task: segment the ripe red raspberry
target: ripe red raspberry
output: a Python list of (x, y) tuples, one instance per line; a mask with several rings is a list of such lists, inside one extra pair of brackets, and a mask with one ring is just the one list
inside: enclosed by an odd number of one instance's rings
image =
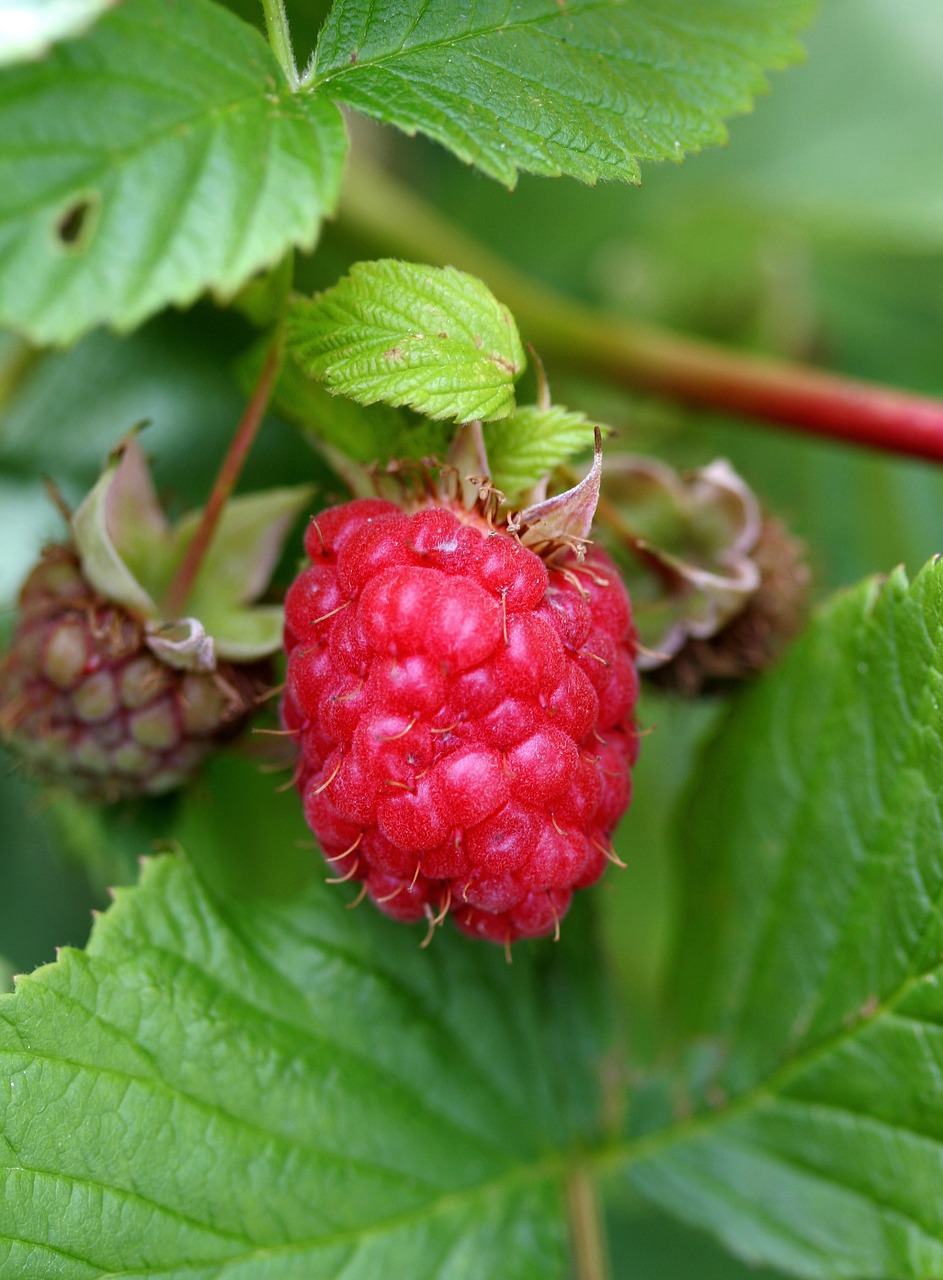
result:
[(215, 746), (241, 729), (268, 685), (269, 664), (238, 665), (220, 662), (213, 672), (182, 671), (164, 663), (145, 644), (144, 622), (122, 606), (100, 596), (83, 576), (75, 550), (66, 546), (49, 547), (21, 590), (19, 620), (12, 648), (0, 666), (0, 737), (41, 781), (65, 783), (83, 794), (107, 801), (166, 792), (183, 784)]
[(312, 522), (305, 540), (311, 564), (297, 577), (286, 598), (285, 641), (290, 660), (281, 717), (300, 747), (298, 783), (308, 821), (339, 880), (360, 880), (381, 910), (402, 921), (454, 919), (461, 931), (500, 943), (552, 933), (567, 910), (574, 890), (592, 884), (605, 868), (611, 833), (628, 802), (637, 742), (633, 713), (638, 687), (633, 661), (635, 640), (628, 598), (611, 559), (595, 548), (581, 562), (569, 551), (544, 559), (475, 515), (434, 505), (408, 515), (391, 502), (365, 498), (325, 511)]

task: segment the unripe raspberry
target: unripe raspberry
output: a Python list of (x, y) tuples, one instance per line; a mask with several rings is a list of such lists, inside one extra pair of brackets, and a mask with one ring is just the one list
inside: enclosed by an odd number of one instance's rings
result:
[(41, 781), (66, 783), (81, 793), (107, 801), (166, 792), (184, 783), (208, 753), (242, 727), (270, 682), (268, 662), (243, 666), (222, 662), (210, 673), (176, 670), (147, 649), (143, 622), (120, 605), (106, 600), (83, 578), (75, 552), (67, 546), (49, 547), (25, 583), (20, 596), (20, 617), (12, 648), (0, 666), (0, 736)]
[(637, 741), (633, 718), (638, 685), (634, 665), (635, 638), (627, 595), (610, 558), (593, 548), (582, 562), (572, 552), (556, 550), (545, 559), (473, 512), (434, 503), (410, 514), (385, 501), (366, 499), (331, 508), (313, 521), (305, 540), (311, 566), (303, 570), (287, 595), (285, 640), (290, 662), (281, 718), (300, 748), (299, 783), (306, 816), (338, 880), (360, 880), (377, 906), (396, 919), (440, 921), (448, 912), (462, 931), (502, 944), (555, 932), (575, 890), (595, 882), (606, 865), (612, 831), (628, 802)]
[(122, 441), (76, 512), (68, 515), (70, 542), (49, 548), (22, 588), (13, 647), (0, 663), (0, 738), (42, 781), (62, 783), (104, 802), (165, 792), (186, 783), (204, 757), (243, 726), (271, 685), (271, 658), (279, 647), (284, 616), (277, 606), (255, 604), (265, 589), (287, 533), (311, 491), (305, 486), (228, 499), (196, 572), (187, 559), (203, 514), (194, 511), (175, 528), (163, 513), (135, 434)]

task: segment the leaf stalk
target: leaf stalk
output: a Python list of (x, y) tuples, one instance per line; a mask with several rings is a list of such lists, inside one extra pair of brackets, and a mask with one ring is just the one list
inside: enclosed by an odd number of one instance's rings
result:
[(629, 322), (576, 302), (530, 279), (469, 236), (420, 197), (361, 154), (353, 154), (341, 198), (341, 218), (385, 251), (430, 263), (453, 265), (483, 278), (513, 312), (522, 330), (543, 355), (628, 388), (659, 394), (697, 408), (717, 411), (897, 454), (943, 462), (943, 401), (773, 358), (757, 356), (652, 326)]
[(262, 0), (267, 33), (270, 45), (280, 65), (292, 91), (297, 92), (302, 85), (295, 60), (288, 19), (283, 0)]
[(574, 1165), (569, 1173), (566, 1186), (569, 1233), (575, 1280), (611, 1280), (611, 1271), (607, 1252), (605, 1232), (596, 1179), (588, 1167), (582, 1163)]

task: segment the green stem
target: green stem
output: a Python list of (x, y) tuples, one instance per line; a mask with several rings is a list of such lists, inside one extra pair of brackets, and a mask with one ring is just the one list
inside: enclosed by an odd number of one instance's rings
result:
[(531, 280), (470, 237), (412, 191), (355, 152), (340, 201), (342, 218), (384, 251), (433, 263), (454, 265), (480, 276), (511, 309), (524, 332), (544, 356), (634, 389), (657, 393), (696, 407), (725, 412), (900, 454), (943, 461), (943, 402), (776, 359), (755, 356), (651, 326), (631, 323), (575, 302)]
[(567, 1201), (569, 1230), (575, 1280), (610, 1280), (611, 1274), (607, 1252), (604, 1225), (595, 1176), (585, 1164), (578, 1163), (570, 1169), (567, 1179)]
[(300, 78), (295, 60), (287, 15), (283, 0), (262, 0), (267, 32), (270, 45), (293, 92), (300, 88)]
[(281, 339), (275, 338), (256, 386), (222, 463), (195, 533), (162, 601), (162, 614), (171, 619), (183, 617), (187, 600), (198, 574), (262, 421), (277, 377), (281, 359)]

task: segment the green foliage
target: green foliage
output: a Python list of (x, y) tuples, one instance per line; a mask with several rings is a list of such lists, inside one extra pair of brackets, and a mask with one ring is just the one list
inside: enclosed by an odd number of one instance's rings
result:
[[(99, 1273), (282, 1276), (374, 1275), (388, 1267), (409, 1276), (562, 1276), (565, 1256), (559, 1213), (562, 1151), (582, 1128), (593, 1095), (592, 1037), (567, 970), (573, 957), (535, 953), (509, 968), (501, 955), (454, 936), (436, 938), (435, 962), (416, 946), (417, 936), (365, 909), (349, 913), (336, 891), (315, 884), (283, 904), (221, 900), (178, 858), (150, 864), (139, 889), (121, 892), (84, 952), (70, 952), (26, 979), (0, 1007), (0, 1061), (11, 1085), (1, 1157), (8, 1191), (0, 1211), (0, 1267), (5, 1273), (92, 1276)], [(256, 812), (267, 796), (257, 777), (249, 789)], [(299, 821), (289, 796), (279, 804)]]
[(521, 495), (544, 476), (582, 450), (591, 449), (593, 445), (595, 424), (588, 421), (584, 414), (556, 406), (543, 409), (536, 406), (523, 406), (502, 422), (485, 428), (485, 437), (492, 479), (511, 501)]
[(733, 1250), (808, 1276), (934, 1276), (943, 1268), (943, 1221), (937, 1194), (943, 1112), (938, 1080), (943, 1061), (940, 896), (943, 891), (943, 757), (939, 713), (943, 676), (943, 566), (934, 561), (909, 587), (903, 572), (840, 596), (823, 613), (781, 669), (741, 702), (706, 755), (684, 823), (688, 906), (678, 934), (682, 940), (676, 1008), (685, 1038), (711, 1036), (688, 1075), (689, 1102), (703, 1115), (679, 1128), (680, 1139), (638, 1163), (631, 1173), (636, 1186), (682, 1216), (716, 1231)]
[(40, 342), (68, 343), (101, 321), (126, 330), (168, 303), (187, 304), (211, 287), (223, 295), (234, 293), (252, 272), (278, 261), (292, 245), (312, 248), (322, 219), (336, 203), (346, 142), (338, 109), (318, 97), (289, 94), (273, 57), (258, 34), (207, 0), (169, 6), (161, 0), (129, 0), (82, 39), (58, 46), (46, 60), (10, 69), (0, 79), (0, 320)]
[(340, 395), (333, 395), (321, 384), (308, 378), (293, 357), (288, 356), (283, 364), (274, 396), (275, 405), (285, 418), (298, 424), (316, 447), (319, 441), (343, 450), (359, 461), (367, 464), (409, 457), (417, 459), (434, 455), (442, 458), (447, 451), (453, 428), (380, 402), (363, 407)]
[[(513, 961), (444, 929), (431, 942), (330, 886), (299, 810), (282, 737), (258, 734), (216, 758), (189, 794), (106, 812), (0, 772), (0, 983), (86, 936), (89, 906), (105, 907), (104, 884), (135, 882), (139, 856), (169, 847), (98, 921), (90, 944), (25, 978), (0, 1004), (0, 1276), (81, 1280), (107, 1274), (213, 1277), (570, 1280), (565, 1189), (577, 1168), (607, 1188), (613, 1280), (740, 1279), (749, 1273), (725, 1252), (813, 1279), (934, 1280), (943, 1272), (943, 993), (941, 989), (943, 569), (933, 563), (914, 580), (871, 581), (829, 602), (784, 664), (731, 704), (644, 699), (634, 803), (614, 843), (629, 869), (579, 896), (558, 945), (520, 943)], [(50, 354), (0, 335), (0, 595), (9, 603), (42, 537), (63, 535), (40, 478), (51, 474), (76, 506), (114, 443), (137, 422), (173, 515), (201, 506), (276, 327), (290, 311), (291, 345), (243, 489), (312, 484), (322, 505), (347, 496), (309, 444), (362, 463), (446, 453), (456, 422), (482, 414), (495, 480), (513, 499), (591, 443), (594, 419), (618, 428), (605, 450), (651, 451), (683, 468), (723, 455), (809, 540), (818, 593), (903, 560), (913, 570), (940, 547), (940, 472), (625, 395), (542, 350), (557, 397), (587, 412), (514, 406), (525, 355), (507, 312), (475, 277), (388, 261), (349, 267), (376, 254), (468, 265), (504, 300), (541, 282), (614, 314), (941, 394), (940, 88), (943, 60), (935, 0), (824, 0), (805, 66), (781, 78), (724, 149), (682, 167), (647, 168), (643, 190), (543, 182), (528, 173), (637, 180), (639, 165), (721, 140), (725, 116), (748, 110), (767, 70), (792, 61), (807, 0), (522, 0), (514, 5), (336, 0), (298, 92), (265, 43), (257, 2), (0, 0), (0, 63), (0, 122), (0, 316), (17, 335), (75, 347)], [(517, 191), (513, 198), (439, 149), (353, 124), (353, 149), (414, 180), (466, 233), (439, 238), (440, 221), (370, 220), (338, 199), (347, 144), (338, 103), (432, 139)], [(325, 5), (289, 5), (296, 50), (312, 47)], [(549, 316), (566, 333), (576, 308)]]
[[(891, 8), (882, 0), (829, 0), (809, 35), (808, 62), (783, 80), (770, 100), (762, 105), (762, 118), (741, 121), (729, 156), (708, 155), (696, 181), (711, 204), (735, 199), (779, 217), (785, 214), (797, 218), (833, 243), (887, 244), (925, 251), (943, 248), (943, 167), (939, 163), (939, 123), (943, 109), (943, 26), (936, 0), (918, 0)], [(875, 157), (880, 157), (880, 181), (869, 171)], [(680, 187), (690, 183), (693, 175), (676, 174)]]
[(312, 300), (296, 299), (290, 311), (289, 347), (306, 374), (323, 380), (328, 389), (369, 405), (379, 402), (394, 406), (407, 406), (434, 419), (463, 421), (505, 417), (514, 408), (514, 382), (525, 366), (525, 358), (514, 319), (479, 280), (453, 269), (429, 267), (390, 259), (356, 264), (346, 278)]
[(639, 180), (638, 160), (681, 160), (683, 153), (725, 140), (722, 117), (749, 109), (754, 94), (764, 87), (762, 69), (793, 61), (799, 52), (794, 33), (812, 16), (809, 0), (732, 0), (706, 5), (697, 0), (672, 0), (659, 6), (615, 0), (528, 0), (511, 8), (500, 0), (487, 0), (470, 8), (443, 1), (375, 4), (370, 0), (337, 0), (321, 35), (308, 82), (333, 97), (409, 133), (422, 132), (510, 186), (520, 170), (545, 175), (566, 174), (590, 183), (602, 179)]

